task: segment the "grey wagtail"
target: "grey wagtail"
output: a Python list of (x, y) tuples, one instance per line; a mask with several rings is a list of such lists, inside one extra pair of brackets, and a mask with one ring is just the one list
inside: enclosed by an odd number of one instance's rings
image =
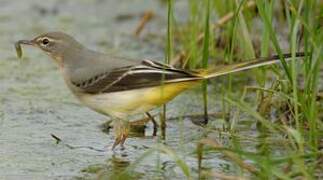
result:
[[(235, 72), (280, 62), (278, 56), (263, 58), (231, 65), (222, 66), (214, 69), (190, 71), (180, 69), (154, 61), (146, 60), (139, 62), (94, 51), (85, 47), (72, 37), (62, 32), (51, 32), (41, 35), (31, 40), (20, 40), (15, 43), (18, 56), (21, 56), (21, 44), (31, 45), (39, 48), (48, 54), (57, 64), (61, 72), (68, 87), (77, 98), (84, 104), (95, 111), (108, 116), (112, 117), (114, 121), (115, 141), (112, 147), (113, 149), (118, 145), (123, 145), (128, 135), (129, 123), (127, 117), (134, 114), (145, 113), (156, 107), (163, 105), (185, 90), (190, 88), (198, 84), (203, 80), (220, 76)], [(298, 53), (297, 57), (304, 56), (303, 53)], [(284, 57), (288, 58), (291, 56), (287, 54)]]

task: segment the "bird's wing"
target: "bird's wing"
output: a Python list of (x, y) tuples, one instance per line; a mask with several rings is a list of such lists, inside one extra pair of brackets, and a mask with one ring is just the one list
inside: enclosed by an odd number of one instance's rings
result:
[(201, 79), (198, 75), (179, 69), (160, 63), (148, 60), (143, 60), (140, 64), (118, 68), (116, 68), (111, 71), (105, 73), (99, 74), (84, 81), (80, 82), (71, 82), (76, 86), (86, 93), (94, 94), (96, 93), (115, 92), (135, 89), (155, 86), (163, 84)]

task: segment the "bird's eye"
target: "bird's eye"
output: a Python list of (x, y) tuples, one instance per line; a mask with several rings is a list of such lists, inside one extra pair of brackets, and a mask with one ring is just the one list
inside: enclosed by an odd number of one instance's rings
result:
[(49, 43), (49, 39), (46, 38), (42, 40), (42, 44), (44, 45), (48, 45)]

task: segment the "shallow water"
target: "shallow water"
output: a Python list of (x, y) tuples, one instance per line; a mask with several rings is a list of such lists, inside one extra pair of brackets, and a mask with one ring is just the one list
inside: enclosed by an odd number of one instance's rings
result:
[[(1, 0), (0, 13), (0, 84), (1, 113), (0, 128), (0, 179), (76, 179), (80, 178), (90, 179), (98, 177), (100, 173), (105, 177), (110, 176), (138, 158), (150, 147), (154, 146), (160, 140), (156, 137), (151, 137), (152, 129), (150, 123), (146, 131), (147, 137), (130, 138), (126, 143), (126, 150), (113, 152), (110, 150), (113, 142), (113, 136), (102, 132), (98, 126), (105, 122), (108, 118), (94, 112), (80, 105), (68, 91), (54, 63), (45, 55), (35, 48), (23, 47), (23, 61), (17, 58), (12, 44), (19, 39), (29, 39), (43, 32), (61, 30), (73, 35), (83, 43), (96, 50), (110, 52), (140, 60), (140, 58), (163, 59), (163, 47), (162, 38), (165, 33), (165, 6), (158, 1), (142, 0), (134, 2), (130, 1), (86, 1), (60, 1), (50, 0), (45, 3), (41, 0), (19, 1)], [(167, 145), (178, 151), (181, 157), (186, 159), (192, 168), (197, 168), (196, 159), (191, 150), (196, 146), (194, 142), (202, 135), (203, 129), (187, 120), (183, 121), (169, 121), (167, 129)], [(152, 155), (136, 169), (139, 177), (175, 177), (183, 178), (184, 176), (172, 160), (162, 154), (158, 164), (156, 160), (157, 155)], [(175, 116), (189, 112), (200, 112), (198, 103), (201, 97), (195, 91), (190, 91), (169, 105), (169, 116)], [(153, 10), (156, 14), (153, 21), (144, 29), (143, 34), (154, 34), (159, 35), (148, 39), (133, 37), (133, 33), (141, 15), (146, 10)], [(221, 167), (224, 162), (214, 157), (209, 161), (214, 161), (214, 166)], [(55, 135), (62, 139), (62, 143), (57, 144), (50, 134)], [(179, 113), (174, 107), (183, 107)], [(157, 170), (159, 165), (163, 170)]]

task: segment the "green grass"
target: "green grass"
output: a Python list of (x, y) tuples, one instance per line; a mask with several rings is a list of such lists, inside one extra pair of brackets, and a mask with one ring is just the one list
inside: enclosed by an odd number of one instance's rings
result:
[[(210, 153), (209, 149), (224, 155), (225, 159), (233, 163), (234, 167), (230, 173), (238, 177), (250, 177), (260, 179), (291, 179), (295, 178), (314, 179), (322, 172), (322, 162), (318, 160), (323, 157), (323, 153), (320, 147), (323, 137), (322, 102), (317, 101), (317, 95), (320, 89), (323, 51), (322, 4), (317, 0), (264, 1), (256, 0), (254, 8), (246, 7), (250, 1), (244, 0), (227, 1), (205, 0), (201, 1), (189, 0), (188, 19), (186, 23), (176, 24), (172, 23), (175, 10), (170, 0), (168, 0), (168, 21), (166, 53), (167, 64), (178, 53), (184, 52), (184, 62), (180, 66), (190, 69), (205, 68), (219, 64), (230, 63), (251, 59), (258, 56), (267, 56), (278, 53), (282, 64), (253, 70), (247, 73), (233, 74), (226, 77), (211, 81), (215, 93), (219, 94), (216, 99), (207, 99), (207, 83), (203, 81), (202, 92), (203, 96), (201, 100), (207, 116), (207, 111), (215, 107), (207, 107), (208, 101), (223, 101), (220, 111), (233, 113), (223, 131), (228, 135), (228, 142), (222, 145), (211, 143), (219, 140), (209, 139), (200, 143), (196, 152), (200, 158), (206, 153)], [(179, 159), (176, 152), (169, 150), (167, 146), (159, 146), (147, 153), (154, 151), (163, 152), (171, 156), (187, 177), (191, 178), (191, 171), (185, 160)], [(251, 120), (256, 126), (255, 132), (256, 136), (247, 136), (240, 131), (241, 123), (247, 119)], [(244, 88), (237, 86), (236, 79), (243, 79), (247, 77), (253, 79), (253, 88)], [(213, 23), (230, 13), (235, 15), (218, 29), (213, 28)], [(301, 63), (295, 56), (298, 51), (304, 51), (307, 55)], [(288, 52), (292, 54), (292, 61), (287, 63), (282, 54)], [(210, 125), (206, 129), (206, 133), (217, 133), (219, 130)], [(200, 174), (203, 174), (203, 160), (199, 160)], [(250, 85), (249, 81), (242, 80), (246, 85)], [(246, 143), (243, 138), (249, 139), (251, 142)], [(248, 146), (255, 147), (251, 151)]]
[[(167, 2), (168, 6), (167, 11), (167, 38), (166, 49), (165, 56), (166, 54), (165, 63), (168, 64), (169, 64), (173, 56), (173, 18), (174, 20), (173, 13), (173, 2), (172, 0), (168, 0)], [(161, 135), (162, 139), (166, 140), (166, 118), (167, 120), (166, 113), (166, 105), (167, 104), (163, 105), (161, 114), (160, 119)]]
[[(209, 47), (210, 39), (209, 41), (210, 33), (209, 21), (210, 13), (210, 0), (207, 0), (206, 8), (205, 12), (205, 18), (204, 35), (203, 48), (202, 67), (203, 69), (207, 69), (208, 68), (209, 54)], [(203, 97), (204, 113), (204, 123), (207, 124), (208, 122), (208, 105), (207, 86), (207, 80), (204, 80), (202, 84)]]
[[(313, 54), (321, 54), (321, 48), (320, 40), (322, 40), (322, 35), (318, 34), (321, 30), (314, 26), (311, 27), (307, 24), (318, 24), (317, 19), (309, 18), (309, 14), (302, 13), (312, 13), (311, 17), (315, 17), (315, 1), (297, 2), (292, 1), (287, 3), (285, 8), (288, 8), (286, 17), (288, 17), (285, 23), (288, 24), (289, 32), (289, 50), (293, 55), (291, 64), (287, 64), (283, 58), (281, 59), (285, 76), (279, 75), (279, 81), (284, 81), (284, 76), (288, 81), (287, 85), (283, 84), (280, 86), (285, 86), (284, 91), (276, 90), (275, 94), (283, 93), (285, 97), (289, 97), (284, 101), (288, 107), (287, 110), (291, 112), (289, 122), (280, 124), (274, 124), (262, 116), (253, 108), (253, 104), (242, 101), (235, 101), (231, 98), (226, 99), (229, 103), (237, 107), (243, 112), (249, 114), (259, 121), (262, 127), (259, 130), (268, 132), (282, 137), (287, 136), (288, 138), (287, 144), (283, 150), (283, 154), (279, 157), (273, 156), (272, 152), (266, 153), (261, 155), (266, 157), (246, 156), (244, 158), (253, 161), (260, 169), (261, 173), (257, 176), (263, 178), (278, 177), (276, 178), (288, 179), (298, 177), (309, 179), (315, 178), (314, 172), (319, 171), (318, 166), (315, 162), (322, 156), (322, 152), (318, 148), (318, 144), (323, 135), (319, 133), (322, 128), (322, 124), (318, 117), (319, 107), (315, 99), (318, 89), (319, 69), (321, 60), (319, 56)], [(264, 30), (262, 35), (265, 45), (261, 46), (261, 54), (267, 54), (270, 43), (277, 54), (281, 55), (283, 51), (277, 37), (277, 33), (274, 27), (272, 12), (273, 2), (263, 1), (256, 1), (259, 13), (264, 25)], [(299, 51), (301, 42), (298, 34), (301, 26), (308, 27), (304, 32), (304, 50), (308, 51), (308, 56), (304, 58), (304, 63), (301, 68), (296, 62), (295, 53)], [(235, 148), (233, 150), (242, 153), (243, 149)], [(297, 82), (303, 81), (306, 85), (303, 87)], [(283, 166), (290, 167), (290, 170), (283, 170)], [(300, 79), (300, 74), (304, 76), (303, 80)], [(265, 145), (265, 140), (263, 140), (261, 145)], [(271, 149), (268, 145), (264, 148)], [(307, 15), (307, 21), (304, 19)]]

